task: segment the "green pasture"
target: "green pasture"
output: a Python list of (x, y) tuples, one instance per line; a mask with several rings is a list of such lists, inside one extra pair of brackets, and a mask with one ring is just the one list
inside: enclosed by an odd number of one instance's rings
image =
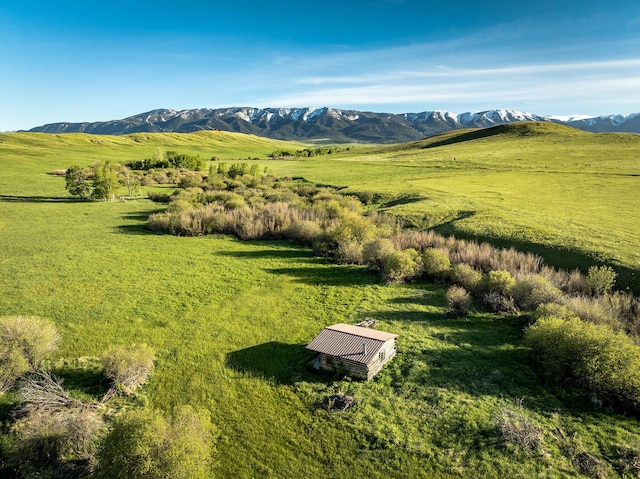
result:
[[(445, 320), (445, 287), (438, 285), (382, 285), (362, 267), (332, 264), (316, 257), (307, 249), (285, 242), (242, 242), (229, 237), (177, 237), (147, 232), (145, 218), (162, 207), (143, 199), (120, 202), (75, 202), (64, 192), (64, 178), (46, 173), (75, 163), (89, 165), (102, 158), (123, 161), (151, 155), (156, 147), (225, 158), (266, 157), (279, 142), (228, 134), (213, 133), (188, 135), (157, 135), (138, 143), (130, 137), (54, 136), (26, 134), (0, 135), (0, 315), (36, 315), (54, 320), (64, 338), (55, 365), (68, 384), (81, 389), (93, 373), (76, 358), (93, 358), (113, 344), (147, 343), (155, 349), (159, 361), (141, 401), (168, 411), (184, 403), (207, 409), (219, 430), (216, 477), (252, 478), (425, 477), (589, 477), (575, 459), (583, 451), (598, 459), (602, 477), (625, 477), (621, 447), (638, 448), (639, 421), (593, 405), (586, 396), (541, 382), (522, 343), (522, 319), (476, 314), (465, 320)], [(472, 146), (450, 145), (431, 149), (360, 147), (355, 153), (298, 160), (263, 160), (274, 171), (363, 191), (416, 194), (425, 200), (400, 202), (389, 209), (411, 215), (435, 215), (434, 201), (451, 206), (452, 228), (475, 233), (469, 224), (501, 213), (505, 222), (518, 218), (536, 234), (548, 227), (554, 235), (552, 216), (566, 223), (559, 205), (546, 205), (532, 186), (530, 200), (506, 198), (503, 207), (481, 187), (482, 158), (472, 156)], [(367, 317), (379, 320), (381, 329), (399, 334), (398, 355), (374, 380), (365, 383), (316, 374), (306, 369), (310, 357), (304, 347), (323, 326), (338, 322), (352, 323)], [(544, 431), (544, 450), (528, 452), (505, 443), (495, 427), (494, 416), (500, 408), (518, 401)], [(502, 195), (519, 190), (509, 182), (518, 180), (524, 189), (526, 177), (542, 165), (517, 168), (503, 158), (504, 171), (485, 172), (505, 180), (491, 187)], [(633, 154), (620, 148), (629, 165), (612, 166), (629, 185), (595, 174), (589, 177), (632, 194)], [(328, 397), (339, 390), (354, 396), (357, 402), (349, 412), (329, 412), (326, 407)], [(594, 248), (632, 268), (631, 250), (598, 241)], [(607, 221), (605, 207), (594, 211), (593, 230), (605, 237)], [(517, 209), (536, 210), (535, 200), (551, 219), (542, 225)], [(591, 254), (590, 243), (577, 242), (585, 226), (577, 223), (571, 247)], [(0, 420), (6, 427), (11, 398), (0, 399)], [(576, 207), (580, 204), (577, 191), (563, 200)], [(465, 219), (455, 220), (455, 212), (476, 211)], [(509, 138), (501, 138), (505, 148), (517, 149)], [(456, 189), (454, 176), (470, 179)], [(622, 226), (609, 234), (629, 235)], [(567, 165), (557, 175), (570, 176)]]
[(618, 268), (621, 285), (640, 290), (640, 242), (640, 134), (592, 134), (553, 124), (522, 124), (481, 131), (455, 132), (413, 143), (383, 147), (364, 147), (334, 156), (285, 162), (271, 163), (272, 169), (280, 173), (294, 171), (311, 181), (346, 186), (345, 192), (374, 191), (392, 196), (405, 195), (404, 199), (392, 202), (386, 210), (412, 219), (416, 224), (431, 227), (442, 233), (488, 241), (501, 246), (512, 246), (541, 254), (549, 263), (568, 269), (579, 267), (585, 270), (594, 263), (606, 263)]

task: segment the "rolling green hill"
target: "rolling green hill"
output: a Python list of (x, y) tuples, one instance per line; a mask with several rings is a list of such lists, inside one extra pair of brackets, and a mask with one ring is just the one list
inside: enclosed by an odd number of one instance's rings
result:
[(417, 224), (434, 228), (440, 232), (489, 241), (499, 245), (511, 245), (541, 254), (551, 263), (565, 268), (586, 267), (595, 262), (607, 262), (619, 268), (622, 282), (640, 290), (640, 250), (637, 245), (640, 231), (640, 134), (593, 134), (549, 123), (523, 123), (486, 129), (447, 133), (421, 141), (385, 147), (362, 148), (318, 161), (301, 161), (271, 165), (278, 172), (294, 172), (312, 181), (348, 187), (345, 192), (373, 191), (391, 196), (406, 195), (406, 201), (396, 201), (386, 210), (411, 219)]
[[(225, 236), (181, 237), (152, 233), (145, 228), (147, 216), (162, 207), (145, 199), (114, 202), (77, 202), (64, 191), (64, 179), (47, 173), (75, 164), (88, 165), (100, 159), (126, 161), (152, 155), (158, 148), (225, 159), (259, 157), (258, 163), (280, 173), (347, 187), (347, 191), (384, 193), (377, 201), (388, 210), (438, 229), (517, 244), (527, 249), (541, 248), (557, 261), (581, 266), (602, 256), (634, 274), (638, 271), (639, 136), (635, 135), (593, 135), (548, 125), (449, 134), (414, 143), (384, 147), (358, 147), (348, 152), (305, 159), (267, 160), (273, 150), (305, 147), (229, 133), (145, 134), (117, 137), (85, 135), (0, 134), (0, 315), (36, 315), (53, 320), (64, 340), (52, 366), (77, 393), (92, 394), (82, 389), (88, 375), (83, 365), (113, 344), (148, 343), (157, 353), (156, 369), (139, 402), (168, 411), (184, 403), (207, 410), (219, 430), (215, 468), (216, 477), (311, 477), (433, 478), (438, 477), (633, 477), (640, 452), (638, 420), (593, 404), (588, 395), (540, 380), (522, 340), (523, 319), (476, 313), (465, 319), (445, 319), (445, 288), (440, 285), (381, 285), (373, 274), (358, 266), (332, 264), (289, 242), (241, 242)], [(351, 323), (369, 317), (379, 320), (379, 328), (399, 335), (397, 357), (372, 381), (363, 383), (307, 371), (309, 356), (304, 347), (324, 325), (340, 322)], [(541, 448), (530, 450), (507, 442), (495, 418), (512, 409), (532, 421), (541, 438)], [(0, 394), (0, 458), (4, 458), (15, 395)], [(338, 390), (356, 397), (356, 405), (347, 412), (328, 411), (328, 398)]]

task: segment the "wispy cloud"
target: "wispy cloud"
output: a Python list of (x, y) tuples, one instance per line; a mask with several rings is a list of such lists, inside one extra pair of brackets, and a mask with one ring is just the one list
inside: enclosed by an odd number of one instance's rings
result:
[[(640, 56), (634, 55), (619, 58), (590, 56), (588, 44), (582, 52), (575, 52), (573, 61), (563, 61), (544, 48), (524, 48), (518, 51), (507, 48), (486, 49), (495, 39), (479, 34), (471, 37), (368, 51), (355, 51), (299, 56), (291, 55), (276, 74), (277, 88), (258, 88), (259, 96), (255, 99), (260, 106), (336, 106), (344, 108), (378, 108), (387, 106), (395, 111), (424, 105), (424, 109), (438, 109), (463, 110), (476, 108), (513, 107), (544, 114), (592, 113), (593, 109), (609, 105), (610, 113), (622, 107), (640, 109)], [(495, 34), (501, 38), (505, 33)]]

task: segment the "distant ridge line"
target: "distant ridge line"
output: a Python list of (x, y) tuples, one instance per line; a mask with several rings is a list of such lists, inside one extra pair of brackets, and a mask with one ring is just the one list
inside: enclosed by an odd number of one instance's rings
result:
[(542, 116), (516, 110), (502, 109), (457, 114), (440, 110), (398, 114), (369, 112), (328, 108), (269, 108), (232, 107), (215, 109), (205, 108), (179, 110), (167, 109), (158, 109), (131, 116), (120, 120), (75, 123), (59, 122), (32, 128), (29, 132), (60, 133), (83, 133), (115, 135), (143, 132), (168, 132), (185, 133), (206, 130), (217, 130), (243, 133), (281, 140), (318, 141), (344, 143), (362, 142), (369, 143), (396, 143), (415, 140), (454, 130), (469, 128), (482, 128), (526, 121), (551, 122), (568, 126), (591, 132), (623, 132), (640, 133), (640, 113), (628, 115), (613, 115), (587, 118), (579, 116)]

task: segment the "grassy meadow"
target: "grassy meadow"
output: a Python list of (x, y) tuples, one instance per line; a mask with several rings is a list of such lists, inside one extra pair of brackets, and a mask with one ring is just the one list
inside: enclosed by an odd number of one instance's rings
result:
[(431, 227), (442, 233), (488, 241), (501, 246), (511, 246), (541, 254), (549, 263), (569, 269), (580, 267), (584, 270), (594, 263), (606, 263), (619, 269), (621, 285), (640, 291), (640, 251), (638, 244), (640, 227), (640, 134), (593, 134), (553, 124), (515, 124), (483, 131), (452, 132), (409, 144), (357, 149), (334, 156), (322, 157), (322, 161), (295, 160), (271, 166), (280, 173), (294, 171), (311, 181), (347, 187), (346, 192), (374, 191), (392, 196), (405, 195), (405, 200), (392, 201), (387, 210), (399, 215), (412, 218), (416, 224)]
[[(362, 267), (334, 264), (313, 256), (311, 250), (285, 242), (242, 242), (226, 236), (182, 237), (151, 233), (145, 227), (147, 216), (163, 207), (144, 199), (121, 202), (77, 202), (64, 191), (64, 178), (46, 173), (76, 164), (89, 165), (104, 158), (122, 162), (151, 155), (159, 148), (223, 159), (257, 157), (274, 172), (347, 187), (347, 191), (388, 193), (388, 209), (446, 231), (519, 244), (557, 254), (550, 259), (583, 267), (587, 261), (604, 260), (622, 268), (630, 281), (638, 270), (640, 139), (638, 135), (592, 135), (550, 127), (533, 134), (510, 129), (495, 136), (462, 141), (454, 133), (409, 145), (386, 147), (358, 146), (348, 153), (303, 159), (267, 160), (272, 150), (304, 146), (227, 133), (166, 134), (114, 137), (82, 135), (0, 134), (0, 316), (35, 315), (53, 320), (64, 338), (54, 368), (77, 393), (92, 394), (90, 360), (113, 344), (148, 343), (157, 353), (156, 369), (140, 401), (167, 411), (184, 403), (207, 409), (218, 429), (216, 476), (240, 478), (427, 477), (635, 477), (622, 451), (639, 448), (639, 421), (593, 405), (588, 396), (541, 381), (522, 342), (523, 319), (478, 313), (461, 320), (444, 319), (446, 287), (439, 285), (383, 285)], [(379, 320), (381, 329), (399, 334), (398, 355), (372, 382), (357, 382), (308, 371), (310, 356), (304, 347), (323, 326), (339, 322), (352, 323), (368, 317)], [(501, 409), (518, 405), (542, 430), (543, 446), (531, 451), (504, 442), (494, 419)], [(347, 412), (328, 412), (327, 399), (338, 390), (356, 397), (357, 404)], [(0, 417), (6, 434), (12, 395), (0, 396)], [(596, 462), (589, 468), (579, 459), (589, 456)]]

